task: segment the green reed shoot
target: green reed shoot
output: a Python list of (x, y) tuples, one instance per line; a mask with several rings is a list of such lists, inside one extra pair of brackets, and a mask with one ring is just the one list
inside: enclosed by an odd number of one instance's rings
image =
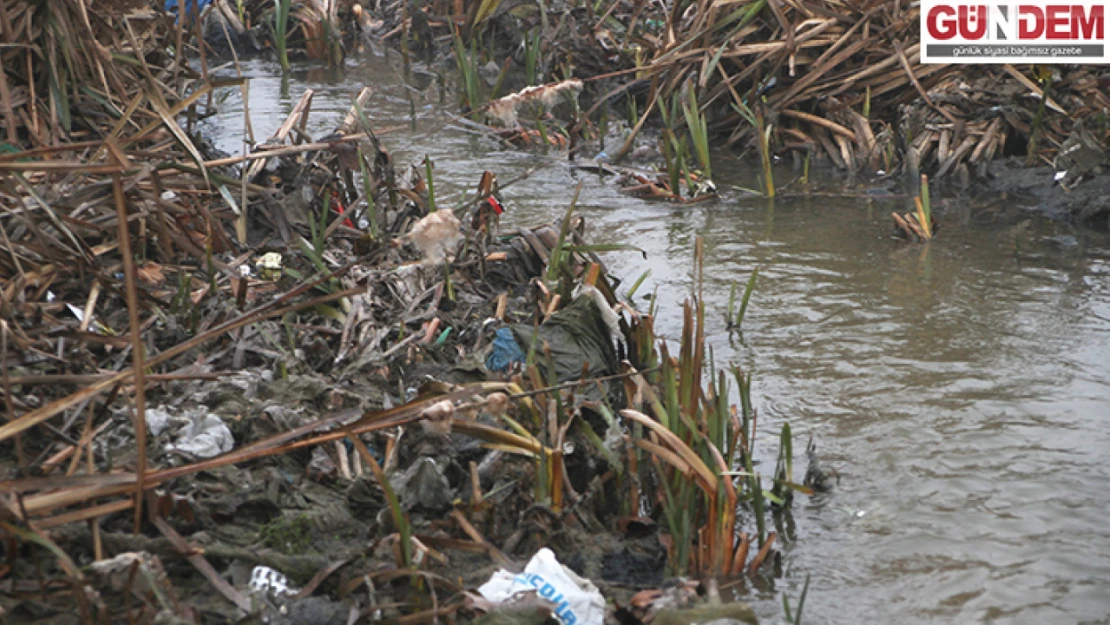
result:
[[(380, 221), (376, 202), (373, 196), (373, 180), (369, 158), (364, 152), (361, 146), (358, 146), (358, 154), (362, 179), (363, 193), (366, 204), (366, 215), (370, 230), (369, 234), (372, 239), (376, 239), (380, 233)], [(370, 122), (356, 97), (353, 105), (358, 117), (358, 121), (363, 131), (370, 137), (374, 137)], [(391, 199), (395, 196), (396, 190), (392, 183), (392, 179), (387, 176), (389, 183), (389, 192)]]
[[(300, 238), (301, 250), (310, 261), (319, 273), (324, 274), (330, 273), (323, 256), (326, 240), (328, 211), (327, 200), (323, 201), (318, 219), (308, 219), (311, 241)], [(339, 289), (339, 282), (335, 277), (319, 284), (315, 288), (325, 293), (332, 293)]]
[(499, 73), (490, 93), (489, 100), (499, 99), (504, 82), (508, 75), (512, 64), (512, 57), (507, 57), (500, 70)]
[(758, 267), (754, 268), (743, 293), (739, 310), (736, 317), (736, 323), (737, 327), (741, 326), (746, 314), (747, 309), (755, 286), (759, 271)]
[[(674, 159), (675, 172), (680, 183), (686, 180), (688, 190), (692, 190), (688, 174), (686, 167), (687, 163), (685, 156), (685, 143), (684, 138), (679, 136), (672, 131), (670, 134), (672, 152)], [(680, 187), (674, 187), (675, 196), (682, 197), (682, 191)]]
[(539, 29), (534, 29), (524, 35), (525, 55), (524, 63), (525, 69), (525, 79), (529, 85), (535, 85), (539, 83), (537, 72), (539, 63), (541, 43), (541, 33)]
[(585, 182), (579, 182), (564, 217), (556, 244), (550, 254), (546, 278), (550, 282), (559, 281), (561, 294), (565, 300), (569, 299), (573, 286), (574, 273), (571, 266), (573, 252), (568, 250), (568, 237), (574, 211), (581, 191)]
[(288, 23), (292, 0), (275, 0), (275, 9), (273, 31), (274, 43), (280, 65), (284, 71), (289, 71), (290, 67), (288, 56), (287, 45)]
[(766, 526), (764, 493), (762, 486), (760, 475), (755, 473), (749, 457), (748, 459), (748, 490), (754, 512), (758, 535), (758, 545), (762, 547), (766, 539)]
[(672, 101), (672, 106), (669, 112), (667, 106), (661, 105), (659, 109), (663, 124), (662, 140), (666, 171), (667, 171), (672, 194), (677, 198), (682, 198), (681, 184), (682, 180), (686, 181), (688, 190), (692, 192), (694, 186), (687, 169), (686, 148), (685, 138), (680, 139), (675, 132), (674, 125), (679, 109), (679, 99), (677, 95)]
[(453, 35), (453, 43), (457, 66), (463, 81), (463, 90), (462, 94), (465, 99), (461, 104), (470, 111), (475, 111), (481, 106), (480, 95), (480, 89), (476, 43), (472, 38), (469, 53), (457, 28)]
[(629, 300), (633, 299), (636, 293), (643, 283), (653, 272), (649, 269), (642, 273), (627, 291), (626, 296)]
[(547, 130), (546, 124), (544, 123), (542, 115), (537, 114), (535, 121), (544, 151), (546, 151), (551, 145)]
[[(575, 424), (591, 443), (598, 452), (617, 473), (619, 478), (623, 480), (625, 467), (623, 462), (605, 444), (601, 437), (585, 419), (577, 419)], [(605, 403), (600, 403), (597, 409), (608, 428), (616, 427), (615, 418), (610, 407)]]
[(773, 126), (765, 124), (762, 108), (758, 106), (753, 109), (744, 102), (733, 102), (732, 107), (747, 121), (752, 125), (756, 132), (762, 167), (762, 174), (765, 196), (774, 198), (775, 194), (772, 166), (773, 162), (770, 143)]
[(679, 138), (676, 146), (677, 162), (677, 166), (680, 173), (686, 184), (688, 196), (693, 197), (696, 193), (696, 186), (692, 177), (689, 164), (691, 158), (686, 136)]
[(734, 317), (735, 301), (737, 292), (738, 284), (734, 281), (731, 287), (728, 305), (726, 322), (730, 329), (740, 329), (747, 310), (750, 299), (754, 289), (759, 270), (757, 266), (752, 272), (742, 294), (740, 304), (739, 310)]
[(348, 429), (346, 431), (348, 439), (353, 443), (358, 453), (371, 470), (382, 489), (388, 503), (395, 527), (400, 538), (401, 566), (406, 569), (413, 569), (412, 546), (411, 542), (412, 530), (411, 523), (402, 509), (398, 498), (382, 468), (369, 450), (360, 438)]
[(773, 178), (772, 161), (770, 142), (772, 130), (772, 126), (767, 126), (761, 129), (760, 136), (760, 152), (766, 197), (772, 198), (776, 196), (775, 186)]
[(674, 148), (675, 140), (672, 132), (669, 128), (662, 131), (662, 145), (664, 160), (664, 166), (668, 174), (671, 190), (674, 195), (680, 195), (680, 172)]
[(468, 26), (467, 31), (471, 33), (480, 33), (479, 26), (488, 19), (493, 16), (501, 4), (501, 0), (480, 0), (477, 12), (474, 14), (474, 18)]
[(445, 291), (445, 295), (450, 302), (457, 302), (454, 285), (451, 277), (452, 273), (451, 267), (451, 263), (445, 262), (443, 265)]
[(682, 106), (687, 125), (694, 148), (703, 172), (706, 178), (711, 178), (711, 168), (709, 150), (708, 128), (705, 114), (699, 110), (694, 90), (691, 86), (687, 91), (687, 101)]
[(796, 612), (792, 613), (789, 600), (785, 593), (783, 595), (783, 606), (787, 623), (791, 625), (800, 625), (803, 610), (810, 582), (810, 576), (807, 574), (803, 588), (799, 598)]
[(739, 113), (744, 120), (754, 127), (757, 123), (755, 114), (745, 102), (732, 102), (732, 108)]
[(792, 437), (789, 423), (784, 423), (780, 435), (780, 443), (779, 454), (776, 462), (775, 479), (772, 489), (772, 494), (779, 499), (780, 505), (788, 504), (793, 496), (789, 486), (793, 484), (793, 466)]
[(335, 24), (330, 14), (326, 14), (321, 17), (322, 31), (326, 48), (327, 60), (328, 67), (338, 67), (342, 65), (344, 53), (343, 49), (341, 29), (336, 28)]
[(428, 212), (432, 213), (436, 211), (436, 201), (434, 185), (433, 172), (434, 168), (433, 163), (427, 153), (424, 160), (426, 176), (426, 183), (428, 195)]
[[(691, 300), (686, 300), (678, 358), (672, 358), (665, 344), (658, 345), (660, 369), (654, 385), (644, 390), (646, 406), (650, 406), (653, 416), (626, 409), (620, 415), (651, 432), (651, 438), (634, 435), (631, 442), (651, 456), (659, 490), (646, 496), (662, 504), (662, 519), (673, 539), (669, 554), (669, 572), (676, 575), (691, 574), (713, 576), (738, 574), (744, 567), (748, 546), (740, 537), (739, 503), (747, 501), (758, 528), (760, 547), (768, 538), (766, 523), (767, 499), (778, 502), (782, 499), (763, 490), (760, 476), (754, 470), (752, 445), (755, 437), (755, 413), (751, 403), (751, 376), (732, 366), (732, 375), (739, 386), (740, 406), (729, 406), (730, 383), (725, 371), (713, 371), (711, 351), (706, 360), (705, 311), (701, 295), (705, 248), (699, 239), (695, 249), (696, 285)], [(786, 436), (780, 454), (784, 467), (779, 472), (787, 486), (792, 472), (792, 445)], [(703, 387), (701, 374), (708, 369), (708, 378)]]

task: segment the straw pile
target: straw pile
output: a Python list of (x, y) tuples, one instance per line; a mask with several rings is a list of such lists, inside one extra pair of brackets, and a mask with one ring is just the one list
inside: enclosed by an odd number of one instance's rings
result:
[[(0, 123), (6, 143), (21, 147), (56, 145), (59, 141), (102, 138), (102, 131), (118, 122), (136, 94), (155, 85), (162, 97), (179, 90), (186, 71), (167, 55), (165, 43), (172, 42), (172, 22), (150, 10), (148, 3), (141, 0), (110, 0), (99, 2), (71, 0), (47, 3), (24, 0), (1, 0), (0, 5), (0, 35), (7, 44), (0, 51)], [(159, 117), (149, 105), (137, 107), (130, 120), (133, 126)], [(165, 80), (166, 69), (175, 80)]]
[[(166, 16), (152, 12), (142, 0), (31, 2), (24, 0), (0, 0), (0, 27), (8, 44), (0, 50), (0, 224), (4, 253), (0, 255), (0, 320), (4, 323), (5, 368), (36, 363), (46, 372), (81, 370), (81, 364), (68, 353), (63, 333), (99, 328), (105, 345), (127, 345), (125, 338), (111, 335), (110, 327), (126, 327), (125, 318), (93, 320), (104, 304), (123, 300), (125, 272), (140, 284), (139, 298), (167, 288), (164, 263), (201, 260), (229, 247), (226, 234), (203, 201), (215, 194), (200, 152), (176, 117), (211, 91), (214, 85), (204, 81), (184, 62), (189, 37)], [(22, 409), (19, 397), (12, 397), (15, 408)]]
[(1046, 161), (1070, 134), (1072, 121), (1107, 108), (1110, 102), (1098, 79), (1110, 79), (1110, 72), (1086, 67), (1067, 69), (1053, 82), (1049, 76), (1033, 77), (1011, 66), (988, 67), (919, 64), (919, 7), (908, 0), (891, 3), (815, 2), (785, 2), (781, 0), (757, 0), (719, 6), (715, 3), (691, 3), (671, 14), (646, 66), (653, 72), (665, 94), (692, 76), (701, 90), (702, 107), (717, 107), (715, 129), (731, 133), (731, 141), (753, 140), (751, 126), (736, 109), (765, 107), (767, 120), (777, 116), (779, 145), (817, 151), (843, 169), (888, 168), (910, 145), (918, 152), (922, 169), (944, 175), (956, 170), (962, 162), (981, 169), (994, 156), (1006, 153), (1007, 141), (1013, 138), (1009, 151), (1023, 153), (1033, 133), (1045, 85), (1052, 84), (1047, 114), (1041, 114)]

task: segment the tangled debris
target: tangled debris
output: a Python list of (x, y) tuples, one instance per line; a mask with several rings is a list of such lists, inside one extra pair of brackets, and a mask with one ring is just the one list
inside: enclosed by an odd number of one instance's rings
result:
[[(436, 207), (431, 165), (402, 173), (362, 114), (374, 92), (364, 88), (330, 136), (313, 139), (305, 131), (313, 94), (307, 91), (271, 140), (238, 157), (215, 156), (188, 128), (205, 110), (201, 101), (222, 85), (183, 63), (190, 38), (179, 22), (129, 4), (112, 3), (88, 23), (116, 25), (85, 41), (136, 61), (102, 66), (127, 88), (103, 94), (66, 82), (66, 93), (84, 95), (79, 116), (35, 126), (62, 102), (31, 79), (18, 116), (6, 116), (6, 129), (22, 147), (0, 157), (3, 192), (0, 325), (5, 420), (1, 427), (0, 533), (6, 558), (0, 568), (0, 610), (6, 623), (69, 618), (84, 622), (237, 622), (245, 613), (276, 622), (348, 622), (388, 619), (412, 624), (477, 615), (466, 611), (460, 591), (546, 546), (598, 584), (659, 585), (664, 572), (760, 576), (774, 557), (775, 534), (764, 529), (761, 478), (723, 478), (721, 468), (751, 462), (756, 433), (748, 376), (734, 369), (744, 407), (700, 400), (704, 317), (689, 303), (680, 357), (672, 360), (646, 315), (616, 297), (616, 283), (585, 239), (585, 223), (569, 209), (563, 223), (501, 232), (496, 179), (487, 171), (472, 199), (460, 207)], [(148, 45), (114, 37), (143, 23)], [(706, 396), (729, 396), (723, 377), (706, 385)], [(677, 484), (681, 504), (664, 502), (664, 484)], [(750, 517), (736, 516), (742, 500), (756, 502)], [(61, 19), (83, 19), (79, 1)], [(100, 75), (94, 59), (85, 73)]]
[[(135, 2), (64, 2), (49, 10), (25, 0), (2, 0), (4, 35), (22, 43), (0, 49), (0, 109), (3, 113), (0, 328), (5, 408), (0, 524), (7, 560), (0, 567), (1, 615), (16, 622), (72, 615), (89, 622), (134, 619), (235, 620), (247, 612), (285, 620), (431, 622), (489, 611), (465, 605), (460, 591), (546, 546), (616, 597), (615, 585), (661, 586), (662, 572), (757, 576), (776, 566), (776, 534), (764, 528), (764, 511), (789, 509), (789, 494), (832, 486), (814, 456), (802, 485), (782, 455), (770, 501), (752, 464), (756, 428), (748, 375), (734, 369), (742, 404), (730, 408), (725, 376), (702, 383), (704, 333), (696, 296), (688, 307), (680, 354), (673, 359), (652, 331), (652, 318), (615, 296), (616, 283), (586, 243), (582, 220), (501, 232), (496, 217), (503, 209), (488, 175), (465, 206), (436, 209), (432, 181), (398, 167), (362, 114), (373, 93), (366, 88), (329, 137), (305, 135), (313, 94), (307, 91), (276, 135), (246, 156), (216, 158), (190, 130), (215, 89), (239, 82), (210, 80), (202, 47), (187, 24)], [(677, 122), (684, 92), (733, 143), (764, 141), (783, 153), (822, 154), (843, 169), (893, 169), (907, 154), (916, 172), (986, 176), (994, 156), (1020, 154), (1055, 164), (1064, 188), (1100, 175), (1107, 139), (1105, 72), (1084, 67), (1033, 77), (1016, 68), (923, 67), (905, 35), (916, 23), (916, 6), (764, 3), (655, 5), (614, 0), (600, 16), (591, 5), (538, 12), (482, 2), (328, 8), (318, 15), (352, 14), (363, 34), (394, 26), (415, 52), (461, 24), (457, 36), (468, 39), (483, 28), (518, 33), (541, 27), (537, 78), (588, 74), (492, 99), (485, 111), (514, 128), (522, 104), (539, 100), (536, 129), (508, 128), (511, 137), (547, 136), (544, 115), (558, 94), (605, 82), (608, 63), (627, 79), (595, 100), (638, 94), (645, 106), (631, 120), (627, 145), (651, 110), (669, 109)], [(690, 622), (652, 604), (659, 593), (617, 599), (633, 622)], [(676, 196), (674, 177), (611, 168), (648, 196)], [(926, 208), (903, 219), (906, 233), (926, 240), (934, 225)], [(578, 118), (554, 136), (589, 137), (589, 124)], [(324, 26), (297, 12), (307, 42)]]

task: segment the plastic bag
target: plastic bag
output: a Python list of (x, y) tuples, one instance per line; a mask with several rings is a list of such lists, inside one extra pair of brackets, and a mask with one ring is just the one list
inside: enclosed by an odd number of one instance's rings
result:
[(191, 420), (182, 431), (180, 436), (176, 443), (169, 447), (191, 454), (203, 459), (211, 458), (226, 452), (231, 451), (234, 445), (234, 439), (230, 430), (223, 421), (216, 415), (201, 410), (194, 413)]
[(494, 573), (490, 580), (477, 590), (487, 599), (497, 603), (508, 601), (519, 593), (532, 592), (553, 604), (555, 616), (565, 625), (601, 625), (604, 619), (605, 601), (598, 589), (590, 581), (580, 577), (560, 563), (551, 550), (544, 548), (537, 552), (529, 562), (522, 573), (517, 574), (501, 569)]

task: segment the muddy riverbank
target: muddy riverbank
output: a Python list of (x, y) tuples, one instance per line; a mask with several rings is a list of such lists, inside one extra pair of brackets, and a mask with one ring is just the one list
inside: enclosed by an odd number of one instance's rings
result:
[[(650, 256), (610, 255), (610, 270), (630, 283), (646, 268), (652, 271), (641, 293), (687, 291), (693, 240), (698, 232), (711, 232), (711, 319), (720, 320), (731, 281), (745, 280), (754, 265), (765, 271), (743, 336), (730, 335), (719, 320), (710, 324), (709, 338), (719, 359), (737, 361), (757, 372), (756, 400), (773, 431), (783, 420), (819, 437), (827, 461), (845, 474), (838, 494), (819, 498), (795, 510), (796, 538), (784, 555), (784, 577), (752, 584), (739, 595), (772, 622), (781, 615), (781, 593), (797, 598), (807, 573), (814, 575), (809, 601), (813, 622), (850, 623), (880, 615), (911, 623), (939, 623), (1013, 613), (1013, 617), (1099, 619), (1108, 611), (1087, 581), (1102, 574), (1094, 562), (1069, 570), (1087, 547), (1103, 551), (1109, 539), (1095, 522), (1101, 505), (1088, 497), (1078, 502), (1074, 537), (1052, 534), (1052, 558), (1035, 557), (1040, 548), (1019, 545), (1046, 539), (1069, 504), (1058, 480), (1098, 480), (1099, 414), (1104, 410), (1101, 351), (1107, 339), (1107, 238), (1100, 231), (1040, 217), (1036, 202), (1018, 203), (1013, 196), (948, 186), (939, 197), (942, 233), (926, 253), (890, 240), (889, 211), (904, 208), (898, 195), (899, 185), (862, 179), (847, 188), (837, 174), (814, 175), (815, 193), (783, 196), (772, 204), (736, 189), (757, 187), (756, 164), (717, 157), (722, 199), (692, 208), (647, 203), (626, 197), (612, 185), (535, 154), (507, 151), (456, 126), (429, 106), (420, 108), (409, 140), (411, 161), (428, 152), (439, 165), (445, 190), (468, 188), (474, 172), (496, 164), (505, 179), (541, 166), (526, 182), (505, 190), (505, 225), (559, 219), (567, 190), (581, 179), (588, 180), (578, 206), (599, 242), (637, 242)], [(404, 87), (385, 88), (388, 104), (373, 112), (383, 120), (405, 115)], [(657, 325), (671, 339), (679, 337), (681, 314), (662, 300)], [(341, 80), (312, 82), (319, 94), (332, 93), (337, 111), (351, 87)], [(353, 80), (390, 83), (385, 75), (359, 69)], [(776, 174), (785, 181), (799, 175), (787, 161)], [(1035, 467), (1061, 467), (1025, 484)], [(223, 114), (227, 124), (238, 124), (233, 101)], [(1017, 600), (1008, 588), (1013, 579), (1029, 597)], [(259, 83), (257, 112), (268, 99)], [(893, 587), (904, 599), (886, 603)]]
[[(233, 622), (249, 611), (276, 622), (467, 621), (494, 607), (464, 596), (500, 566), (519, 567), (542, 546), (600, 587), (618, 623), (645, 623), (668, 602), (715, 591), (672, 583), (675, 575), (720, 576), (717, 595), (750, 603), (765, 622), (781, 618), (783, 596), (797, 598), (811, 577), (806, 622), (1001, 620), (1099, 620), (1110, 611), (1090, 580), (1104, 578), (1104, 502), (1087, 496), (1101, 479), (1107, 345), (1106, 234), (1075, 222), (1105, 220), (1104, 174), (1086, 157), (1082, 182), (991, 158), (1022, 153), (1020, 130), (1036, 105), (966, 124), (911, 118), (910, 146), (864, 140), (887, 122), (845, 109), (810, 117), (763, 118), (781, 133), (776, 149), (743, 141), (711, 151), (716, 192), (696, 203), (650, 202), (625, 192), (629, 186), (691, 190), (709, 172), (691, 146), (683, 176), (603, 177), (581, 167), (585, 158), (628, 142), (644, 171), (668, 158), (655, 122), (636, 133), (637, 115), (564, 145), (543, 136), (573, 126), (561, 110), (507, 136), (461, 116), (441, 67), (409, 80), (392, 52), (335, 70), (300, 67), (285, 77), (267, 61), (240, 62), (204, 76), (191, 51), (168, 60), (154, 30), (138, 32), (137, 63), (85, 68), (74, 101), (97, 102), (101, 82), (144, 85), (104, 114), (54, 118), (46, 100), (32, 96), (26, 123), (4, 125), (31, 149), (0, 157), (5, 184), (3, 317), (5, 422), (3, 426), (4, 617), (19, 622), (155, 621)], [(941, 173), (932, 198), (938, 237), (918, 246), (891, 237), (890, 213), (913, 211), (912, 184), (885, 164), (882, 146), (916, 151), (921, 172)], [(1100, 77), (1091, 70), (1051, 79), (1062, 103), (1077, 104)], [(1014, 84), (952, 105), (966, 113), (1033, 90), (1008, 72)], [(832, 493), (810, 493), (804, 442), (813, 435)], [(751, 309), (741, 324), (729, 299), (759, 269)], [(1042, 162), (1071, 132), (1071, 117), (1048, 122)], [(817, 92), (818, 99), (838, 75), (818, 58)], [(882, 77), (910, 90), (915, 63), (907, 73)], [(801, 90), (781, 74), (770, 95)], [(697, 120), (671, 99), (672, 119)], [(971, 182), (988, 162), (994, 180)], [(706, 59), (707, 47), (679, 66)]]
[(984, 190), (1010, 196), (1029, 211), (1041, 213), (1051, 218), (1079, 222), (1101, 229), (1110, 229), (1110, 202), (1107, 191), (1110, 187), (1110, 174), (1103, 172), (1094, 175), (1084, 184), (1072, 189), (1064, 189), (1054, 184), (1057, 173), (1052, 168), (1044, 167), (1031, 168), (1011, 159), (1001, 159), (991, 164), (990, 176), (983, 184)]

